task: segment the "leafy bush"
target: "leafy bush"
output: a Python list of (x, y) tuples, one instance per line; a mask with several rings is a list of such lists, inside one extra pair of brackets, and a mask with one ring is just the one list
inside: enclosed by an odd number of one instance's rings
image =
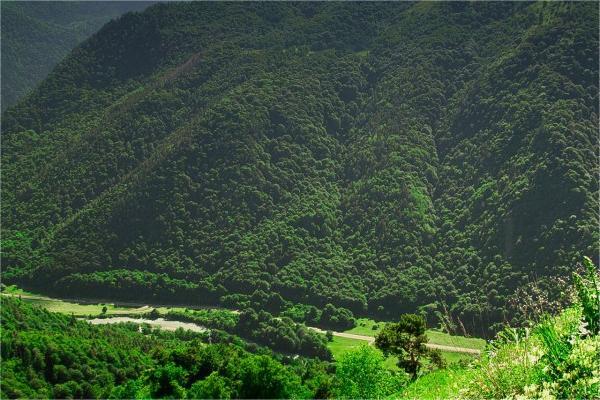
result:
[(580, 305), (582, 309), (583, 318), (591, 335), (598, 335), (600, 332), (600, 281), (598, 278), (598, 274), (597, 270), (590, 258), (586, 257), (584, 259), (584, 265), (587, 271), (586, 276), (575, 275), (574, 278)]
[(384, 364), (385, 358), (381, 352), (368, 345), (361, 345), (358, 349), (350, 351), (342, 355), (336, 364), (336, 368), (334, 392), (336, 397), (343, 399), (377, 399), (386, 397), (400, 390), (408, 381), (408, 377), (402, 373), (394, 373), (387, 369)]
[(197, 381), (192, 385), (187, 393), (187, 398), (192, 399), (231, 399), (231, 384), (217, 373), (213, 372), (205, 379)]
[(595, 311), (600, 290), (598, 286), (598, 273), (589, 259), (585, 259), (587, 273), (585, 277), (579, 275), (574, 278), (578, 296), (575, 304), (555, 317), (548, 317), (532, 329), (516, 329), (508, 328), (499, 334), (497, 340), (490, 345), (486, 354), (479, 363), (473, 378), (462, 393), (465, 397), (478, 398), (545, 398), (550, 399), (573, 398), (595, 398), (600, 392), (600, 336), (595, 328), (598, 316)]
[(286, 353), (299, 354), (309, 357), (317, 357), (324, 360), (331, 360), (332, 357), (331, 352), (327, 347), (327, 339), (303, 325), (296, 323), (287, 317), (276, 318), (264, 311), (256, 312), (251, 309), (243, 311), (239, 316), (239, 321), (235, 329), (235, 333), (246, 339), (268, 347), (274, 350)]
[(335, 329), (340, 330), (345, 330), (353, 328), (355, 326), (356, 322), (353, 315), (351, 311), (342, 307), (336, 307), (331, 304), (327, 304), (323, 310), (320, 317), (319, 322), (320, 326), (327, 328)]

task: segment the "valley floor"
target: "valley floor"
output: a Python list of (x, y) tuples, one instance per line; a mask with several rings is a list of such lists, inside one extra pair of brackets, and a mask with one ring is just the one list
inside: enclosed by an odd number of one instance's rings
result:
[[(93, 324), (102, 323), (135, 322), (148, 323), (166, 330), (174, 330), (179, 327), (196, 331), (207, 329), (197, 324), (174, 321), (161, 318), (154, 320), (144, 320), (129, 317), (140, 316), (155, 310), (160, 314), (165, 314), (170, 311), (183, 311), (187, 308), (191, 309), (210, 308), (167, 304), (156, 304), (152, 305), (138, 302), (122, 302), (112, 303), (108, 300), (102, 299), (63, 299), (53, 298), (25, 291), (15, 286), (8, 286), (1, 295), (20, 297), (23, 301), (40, 306), (50, 311), (66, 314), (88, 319)], [(428, 347), (441, 350), (443, 356), (447, 363), (462, 361), (467, 361), (479, 355), (485, 346), (485, 340), (477, 338), (469, 338), (450, 335), (436, 330), (428, 330), (427, 334), (430, 339)], [(334, 337), (328, 346), (335, 358), (339, 358), (343, 353), (358, 347), (366, 342), (372, 344), (383, 323), (364, 318), (358, 318), (356, 327), (344, 332), (332, 331)], [(391, 357), (385, 363), (391, 370), (396, 368), (396, 360)], [(308, 327), (324, 335), (326, 331), (317, 327)], [(93, 318), (103, 314), (103, 307), (107, 307), (103, 318)], [(239, 310), (227, 310), (237, 314)]]
[[(344, 332), (336, 332), (327, 344), (335, 362), (334, 378), (323, 369), (319, 379), (333, 379), (333, 397), (350, 398), (436, 399), (443, 398), (545, 398), (550, 399), (573, 398), (596, 398), (600, 390), (600, 342), (599, 331), (600, 289), (597, 271), (589, 259), (585, 259), (588, 276), (576, 276), (576, 297), (573, 304), (554, 317), (547, 316), (529, 328), (507, 328), (488, 344), (482, 339), (453, 336), (431, 330), (427, 332), (431, 345), (454, 348), (465, 353), (443, 351), (448, 367), (438, 368), (426, 360), (415, 380), (409, 381), (405, 374), (398, 374), (397, 360), (392, 357), (385, 358), (381, 353), (364, 343), (371, 343), (383, 324), (360, 317), (355, 327)], [(164, 319), (179, 314), (188, 318), (202, 314), (211, 318), (196, 321), (196, 329), (212, 327), (215, 320), (246, 316), (246, 310), (238, 316), (231, 311), (193, 311), (183, 308), (154, 307), (147, 305), (137, 307), (109, 304), (79, 304), (29, 293), (12, 286), (4, 289), (1, 296), (8, 306), (1, 308), (5, 315), (2, 328), (13, 334), (3, 335), (3, 354), (8, 347), (11, 363), (3, 377), (4, 387), (22, 398), (32, 378), (28, 374), (37, 366), (36, 384), (49, 393), (61, 393), (64, 388), (57, 374), (47, 377), (40, 358), (32, 361), (30, 355), (50, 352), (57, 354), (75, 344), (61, 337), (62, 329), (77, 328), (80, 340), (109, 341), (115, 332), (130, 336), (134, 343), (155, 340), (159, 347), (175, 343), (177, 350), (183, 341), (169, 342), (170, 338), (197, 334), (176, 329), (188, 326)], [(152, 331), (152, 335), (138, 334), (136, 330), (146, 331), (146, 326), (123, 325), (96, 327), (95, 323), (122, 322), (126, 321), (149, 322), (166, 328)], [(61, 343), (49, 349), (23, 352), (22, 343), (39, 344), (38, 336)], [(153, 379), (161, 376), (154, 373), (135, 377), (137, 384), (153, 389)], [(218, 352), (234, 351), (236, 344), (224, 341)], [(186, 384), (185, 389), (191, 393), (209, 383)], [(268, 380), (277, 379), (271, 372), (262, 372), (258, 375)], [(321, 392), (308, 390), (306, 397), (322, 398)], [(39, 307), (30, 307), (28, 302), (59, 313), (44, 313)], [(296, 386), (310, 385), (298, 376)], [(199, 351), (207, 346), (195, 344), (189, 348)], [(293, 368), (282, 364), (279, 368), (293, 373)], [(291, 363), (297, 358), (288, 356), (297, 352), (283, 354)], [(318, 335), (296, 324), (305, 334)], [(254, 394), (246, 394), (238, 397), (265, 398)], [(74, 317), (84, 318), (92, 324), (76, 321)], [(270, 357), (247, 355), (265, 361)], [(117, 398), (134, 397), (117, 392)], [(193, 398), (223, 397), (211, 394)], [(160, 359), (154, 372), (164, 367)], [(355, 389), (350, 396), (345, 394), (348, 387)], [(301, 359), (303, 369), (311, 363)], [(480, 351), (482, 355), (475, 360), (475, 351)], [(134, 388), (135, 393), (148, 397), (139, 390)], [(275, 398), (295, 396), (277, 394)], [(271, 329), (261, 333), (270, 336)], [(129, 350), (120, 353), (130, 357)], [(59, 367), (56, 373), (68, 371)], [(139, 356), (147, 354), (138, 350)], [(23, 301), (14, 301), (19, 296)], [(118, 386), (115, 390), (126, 390)], [(175, 329), (175, 333), (165, 332)]]
[[(464, 353), (477, 355), (481, 354), (481, 350), (479, 348), (451, 346), (431, 342), (426, 345), (428, 348), (441, 350), (441, 351), (445, 352)], [(365, 341), (370, 344), (374, 343), (375, 339), (375, 335), (358, 335), (353, 333), (349, 333), (351, 330), (348, 332), (342, 332), (332, 331), (333, 336), (341, 337), (343, 338), (361, 341)], [(325, 335), (326, 331), (316, 327), (310, 327), (310, 328)], [(431, 330), (427, 333), (432, 332), (439, 333), (441, 332), (431, 331)], [(444, 334), (443, 335), (449, 336), (451, 335)], [(373, 333), (377, 333), (376, 331)]]

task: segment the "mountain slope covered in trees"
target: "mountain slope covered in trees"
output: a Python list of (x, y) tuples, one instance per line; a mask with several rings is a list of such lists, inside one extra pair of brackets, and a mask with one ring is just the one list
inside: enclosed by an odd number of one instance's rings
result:
[(2, 110), (15, 103), (35, 87), (73, 48), (100, 28), (104, 23), (127, 12), (146, 8), (152, 2), (134, 2), (130, 1), (108, 2), (91, 1), (66, 3), (54, 1), (41, 2), (11, 1), (3, 1), (1, 5), (2, 21)]
[(515, 315), (509, 308), (514, 291), (525, 284), (545, 285), (554, 276), (564, 276), (581, 254), (598, 255), (598, 3), (309, 3), (261, 4), (172, 3), (156, 5), (112, 22), (78, 48), (25, 100), (3, 114), (3, 262), (5, 279), (50, 292), (80, 296), (135, 296), (150, 298), (174, 296), (188, 303), (243, 302), (264, 292), (279, 293), (285, 300), (322, 307), (327, 303), (383, 318), (420, 308), (432, 320), (443, 321), (451, 328), (480, 334)]

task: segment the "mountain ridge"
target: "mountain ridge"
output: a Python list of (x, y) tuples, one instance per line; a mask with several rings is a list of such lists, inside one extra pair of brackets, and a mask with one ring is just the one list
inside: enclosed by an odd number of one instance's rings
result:
[(2, 5), (3, 22), (2, 35), (4, 39), (2, 45), (3, 76), (2, 91), (2, 112), (25, 96), (42, 80), (50, 73), (53, 67), (75, 47), (111, 19), (129, 11), (141, 10), (153, 2), (73, 2), (67, 6), (58, 2), (46, 2), (39, 4), (28, 2), (6, 1)]
[[(36, 285), (55, 281), (49, 291), (87, 291), (93, 284), (111, 292), (111, 271), (128, 283), (139, 270), (171, 277), (172, 293), (185, 281), (192, 288), (191, 301), (244, 302), (257, 292), (272, 291), (291, 301), (322, 306), (329, 303), (383, 318), (420, 308), (432, 320), (448, 317), (472, 331), (509, 319), (506, 306), (514, 290), (532, 278), (566, 274), (565, 266), (585, 252), (597, 250), (597, 234), (594, 230), (597, 179), (586, 171), (594, 169), (597, 117), (597, 35), (592, 4), (405, 4), (383, 6), (307, 4), (270, 5), (160, 4), (108, 24), (56, 70), (30, 98), (3, 114), (4, 164), (7, 168), (2, 211), (4, 236), (13, 241), (3, 257), (9, 278)], [(73, 88), (49, 108), (42, 100), (61, 87)], [(117, 49), (135, 49), (136, 59), (121, 56), (109, 40), (118, 36)], [(112, 72), (105, 73), (80, 63), (85, 59)], [(326, 22), (331, 29), (329, 36), (313, 33)], [(140, 178), (135, 184), (121, 184), (133, 174)], [(109, 112), (124, 103), (118, 115)], [(151, 67), (138, 65), (152, 58)], [(569, 136), (575, 145), (564, 146)]]

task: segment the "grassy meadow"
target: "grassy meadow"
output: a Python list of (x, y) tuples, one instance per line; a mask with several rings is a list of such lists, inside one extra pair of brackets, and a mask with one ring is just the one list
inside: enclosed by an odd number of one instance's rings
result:
[[(140, 307), (121, 305), (118, 303), (97, 303), (75, 302), (52, 298), (40, 295), (26, 291), (14, 285), (6, 287), (3, 291), (1, 295), (19, 297), (23, 301), (31, 304), (41, 306), (49, 311), (81, 317), (101, 315), (104, 307), (106, 307), (106, 315), (133, 315), (146, 313), (152, 311), (153, 307), (147, 306), (138, 306)], [(162, 313), (174, 310), (183, 310), (186, 308), (176, 307), (170, 308), (164, 307), (160, 307), (156, 309)]]

